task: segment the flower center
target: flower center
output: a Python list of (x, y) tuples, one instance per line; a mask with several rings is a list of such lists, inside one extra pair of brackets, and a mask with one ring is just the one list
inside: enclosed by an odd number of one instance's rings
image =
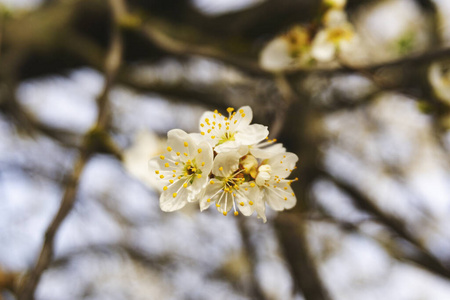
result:
[(220, 140), (219, 139), (218, 145), (222, 144), (228, 141), (233, 141), (235, 140), (234, 135), (236, 134), (229, 131), (226, 131), (225, 133)]

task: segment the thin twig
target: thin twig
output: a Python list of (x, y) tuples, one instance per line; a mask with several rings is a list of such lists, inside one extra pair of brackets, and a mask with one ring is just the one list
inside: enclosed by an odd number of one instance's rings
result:
[[(30, 300), (34, 298), (34, 294), (43, 272), (48, 268), (53, 258), (54, 252), (54, 243), (55, 237), (61, 225), (72, 209), (75, 202), (77, 189), (81, 175), (86, 164), (89, 160), (93, 153), (88, 136), (88, 132), (84, 143), (80, 150), (80, 154), (76, 162), (63, 196), (59, 209), (46, 231), (43, 245), (38, 259), (35, 266), (30, 271), (25, 278), (19, 288), (17, 298), (19, 300)], [(98, 114), (96, 128), (98, 130), (105, 130), (108, 122), (108, 97), (110, 89), (116, 74), (120, 66), (122, 55), (122, 44), (118, 21), (119, 15), (117, 7), (121, 5), (122, 0), (110, 0), (112, 8), (114, 19), (112, 31), (112, 38), (106, 59), (105, 72), (105, 82), (103, 90), (98, 99)]]

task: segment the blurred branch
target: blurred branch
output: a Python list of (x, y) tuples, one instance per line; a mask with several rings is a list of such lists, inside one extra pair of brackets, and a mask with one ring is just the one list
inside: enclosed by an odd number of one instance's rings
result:
[(357, 207), (371, 214), (377, 218), (379, 222), (391, 230), (400, 237), (415, 247), (419, 254), (419, 256), (410, 259), (415, 261), (415, 262), (431, 272), (450, 280), (450, 269), (442, 264), (442, 262), (426, 249), (420, 241), (411, 233), (403, 222), (395, 216), (389, 215), (376, 206), (368, 197), (350, 185), (342, 181), (328, 173), (324, 172), (322, 175), (327, 179), (334, 183), (336, 186), (348, 194)]
[[(81, 174), (85, 166), (89, 159), (96, 150), (92, 148), (90, 136), (91, 138), (92, 130), (86, 136), (85, 141), (80, 151), (79, 157), (75, 163), (69, 182), (68, 182), (58, 211), (51, 222), (46, 231), (43, 245), (38, 259), (35, 265), (26, 276), (18, 290), (17, 296), (18, 300), (29, 300), (33, 299), (36, 288), (44, 271), (48, 268), (53, 258), (54, 244), (55, 237), (61, 225), (72, 209), (75, 202), (77, 189)], [(97, 123), (95, 129), (98, 132), (106, 129), (108, 122), (108, 111), (107, 102), (110, 88), (120, 65), (122, 54), (122, 43), (120, 31), (118, 25), (118, 20), (124, 9), (124, 3), (120, 0), (110, 0), (110, 4), (112, 8), (112, 13), (116, 21), (113, 24), (111, 41), (105, 64), (105, 83), (102, 92), (98, 98), (98, 110)]]
[(291, 271), (295, 280), (295, 284), (300, 288), (306, 300), (323, 300), (330, 299), (330, 297), (320, 278), (319, 274), (307, 247), (307, 242), (305, 234), (305, 230), (303, 221), (298, 215), (291, 213), (285, 213), (281, 216), (280, 214), (275, 221), (275, 227), (278, 233), (284, 254), (291, 268)]
[(256, 276), (257, 272), (257, 255), (256, 250), (250, 239), (250, 233), (247, 227), (243, 218), (239, 218), (238, 223), (242, 238), (243, 244), (243, 249), (248, 260), (250, 265), (252, 274), (251, 275), (252, 295), (252, 299), (259, 299), (263, 300), (267, 298), (266, 297), (259, 284)]

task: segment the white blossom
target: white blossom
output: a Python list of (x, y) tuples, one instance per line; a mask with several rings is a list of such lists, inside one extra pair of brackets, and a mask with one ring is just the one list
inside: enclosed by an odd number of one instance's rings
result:
[(241, 145), (249, 145), (256, 144), (266, 138), (269, 134), (267, 127), (259, 124), (254, 124), (250, 125), (253, 115), (251, 108), (248, 105), (240, 108), (236, 111), (232, 108), (227, 109), (229, 116), (224, 116), (216, 111), (212, 112), (205, 112), (200, 119), (200, 133), (214, 149), (215, 153), (220, 153), (239, 149)]
[(224, 153), (219, 153), (215, 158), (212, 170), (213, 177), (209, 182), (204, 195), (200, 201), (200, 209), (204, 210), (215, 202), (217, 210), (225, 215), (233, 208), (235, 216), (238, 214), (236, 207), (246, 216), (251, 215), (254, 211), (255, 202), (259, 197), (260, 190), (253, 181), (250, 183), (244, 174), (244, 169), (240, 169), (240, 155), (236, 152), (228, 152)]
[(213, 164), (213, 153), (209, 144), (205, 142), (197, 144), (191, 136), (182, 130), (175, 129), (168, 132), (168, 146), (166, 152), (158, 157), (152, 158), (149, 162), (149, 170), (159, 179), (162, 192), (160, 199), (160, 206), (163, 211), (172, 211), (183, 208), (186, 203), (196, 201), (203, 191)]
[[(261, 194), (257, 204), (258, 208), (266, 203), (274, 210), (279, 211), (292, 208), (296, 203), (296, 198), (290, 184), (297, 179), (293, 180), (286, 179), (292, 172), (298, 159), (297, 155), (287, 152), (278, 154), (262, 162), (258, 169), (258, 172), (255, 181), (257, 185), (261, 188)], [(258, 216), (262, 218), (265, 222), (266, 219), (265, 210), (257, 210)]]

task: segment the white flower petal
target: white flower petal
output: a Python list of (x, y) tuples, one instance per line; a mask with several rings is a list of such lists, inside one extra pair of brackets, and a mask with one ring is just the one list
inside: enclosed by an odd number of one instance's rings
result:
[(214, 148), (214, 151), (216, 151), (216, 153), (220, 153), (232, 151), (239, 150), (242, 144), (236, 141), (227, 141), (222, 144), (218, 145)]
[(316, 35), (312, 43), (311, 53), (313, 57), (319, 61), (327, 62), (332, 60), (335, 56), (336, 48), (334, 44), (328, 40), (328, 36), (327, 31), (323, 30), (316, 34)]
[(238, 109), (234, 118), (237, 120), (237, 126), (236, 130), (239, 131), (246, 127), (251, 123), (253, 116), (252, 109), (248, 106), (243, 106)]
[(257, 148), (257, 145), (250, 147), (250, 150), (251, 154), (260, 159), (268, 159), (280, 153), (282, 153), (286, 152), (286, 150), (281, 143), (277, 143), (264, 148)]
[(186, 161), (193, 158), (197, 154), (196, 149), (196, 144), (191, 136), (182, 130), (178, 129), (173, 129), (168, 132), (168, 139), (167, 143), (172, 149), (169, 154), (174, 158), (177, 158), (176, 152), (180, 153), (179, 158), (182, 161)]
[(189, 191), (186, 188), (182, 187), (186, 180), (181, 179), (176, 181), (171, 185), (169, 186), (167, 190), (162, 193), (160, 197), (160, 206), (161, 210), (167, 212), (171, 212), (180, 209), (186, 205)]
[(226, 177), (230, 175), (234, 172), (239, 168), (239, 160), (240, 158), (239, 153), (235, 152), (226, 152), (224, 153), (220, 153), (215, 157), (213, 165), (212, 172), (215, 176), (224, 177)]
[(254, 212), (256, 208), (256, 203), (260, 197), (260, 189), (255, 186), (252, 187), (249, 183), (245, 183), (240, 186), (239, 190), (236, 194), (235, 201), (236, 199), (236, 204), (241, 213), (246, 216), (250, 216)]
[(238, 141), (243, 145), (249, 145), (256, 144), (261, 141), (265, 139), (268, 136), (269, 132), (267, 128), (267, 126), (265, 126), (258, 124), (254, 124), (243, 128), (240, 131), (236, 133), (235, 137), (236, 141)]
[(278, 184), (274, 183), (278, 188), (274, 188), (272, 184), (270, 187), (264, 187), (263, 196), (263, 200), (273, 209), (277, 211), (281, 211), (285, 209), (289, 209), (296, 205), (296, 198), (294, 193), (292, 189), (288, 183), (280, 183)]
[(281, 178), (285, 178), (290, 175), (290, 174), (294, 168), (296, 163), (298, 160), (298, 158), (296, 154), (288, 152), (284, 153), (281, 153), (269, 159), (267, 162), (271, 167), (272, 168), (271, 173), (273, 179), (275, 175)]

